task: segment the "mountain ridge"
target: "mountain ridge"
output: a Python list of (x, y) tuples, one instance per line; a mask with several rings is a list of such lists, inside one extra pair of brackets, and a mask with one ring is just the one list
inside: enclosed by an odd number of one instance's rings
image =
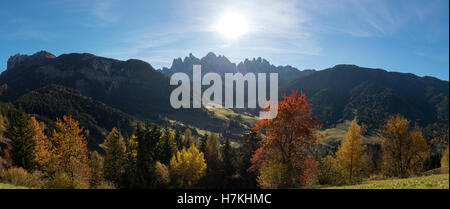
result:
[[(304, 91), (313, 107), (313, 115), (327, 128), (358, 116), (358, 120), (374, 130), (390, 115), (399, 113), (423, 127), (435, 130), (439, 128), (441, 132), (448, 126), (448, 82), (429, 76), (420, 77), (410, 73), (391, 72), (381, 69), (366, 68), (347, 64), (342, 64), (322, 70), (312, 70), (300, 71), (288, 65), (276, 67), (263, 58), (247, 59), (235, 65), (224, 56), (208, 53), (204, 58), (198, 58), (191, 54), (184, 59), (175, 58), (171, 68), (156, 70), (147, 62), (135, 59), (124, 61), (102, 57), (86, 53), (77, 53), (63, 54), (57, 57), (47, 52), (39, 52), (35, 55), (16, 55), (11, 58), (9, 68), (0, 74), (0, 101), (13, 102), (29, 92), (50, 85), (60, 85), (77, 90), (83, 95), (103, 103), (132, 116), (139, 120), (161, 121), (165, 117), (187, 124), (192, 124), (205, 130), (220, 132), (226, 119), (215, 118), (205, 109), (193, 109), (173, 110), (170, 105), (169, 95), (174, 86), (169, 85), (169, 73), (181, 72), (192, 73), (192, 64), (202, 64), (202, 73), (217, 72), (222, 74), (228, 72), (250, 72), (263, 73), (280, 72), (279, 83), (280, 96), (284, 93), (288, 94), (295, 89)], [(256, 114), (258, 110), (250, 111)]]
[(184, 72), (192, 78), (192, 65), (199, 64), (202, 66), (202, 75), (211, 72), (219, 73), (223, 77), (225, 73), (240, 73), (245, 74), (250, 72), (255, 73), (279, 73), (279, 78), (280, 82), (287, 82), (300, 77), (308, 75), (316, 71), (314, 70), (299, 70), (289, 65), (281, 66), (275, 66), (265, 59), (260, 57), (251, 59), (246, 58), (245, 60), (238, 63), (237, 64), (232, 62), (225, 56), (221, 55), (217, 55), (211, 51), (207, 55), (201, 58), (197, 58), (191, 53), (183, 59), (180, 57), (174, 59), (170, 68), (165, 67), (161, 69), (162, 73), (168, 76), (178, 72)]
[(366, 124), (374, 130), (380, 127), (380, 126), (388, 116), (399, 113), (405, 116), (412, 121), (426, 128), (431, 124), (441, 124), (443, 133), (448, 126), (449, 111), (448, 113), (449, 82), (427, 76), (421, 77), (408, 73), (391, 72), (381, 69), (364, 68), (354, 65), (337, 65), (334, 67), (322, 70), (308, 76), (297, 79), (282, 87), (281, 93), (289, 93), (292, 89), (301, 90), (306, 94), (313, 105), (313, 113), (325, 127), (331, 127), (335, 124), (346, 120), (350, 120), (357, 116), (359, 121)]

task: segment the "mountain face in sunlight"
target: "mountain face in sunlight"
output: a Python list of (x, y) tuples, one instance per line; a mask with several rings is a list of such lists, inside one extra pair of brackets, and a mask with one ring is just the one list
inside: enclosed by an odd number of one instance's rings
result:
[(192, 78), (192, 66), (199, 63), (202, 67), (202, 75), (211, 72), (217, 73), (223, 76), (226, 73), (239, 73), (245, 74), (250, 72), (253, 73), (279, 73), (279, 83), (284, 83), (313, 73), (316, 70), (307, 70), (301, 71), (291, 66), (275, 66), (266, 60), (261, 58), (254, 58), (251, 60), (247, 59), (237, 64), (231, 62), (226, 57), (221, 55), (217, 56), (211, 52), (204, 57), (200, 59), (191, 54), (183, 59), (179, 58), (173, 60), (171, 68), (163, 68), (162, 72), (170, 77), (173, 73), (182, 72), (187, 74)]

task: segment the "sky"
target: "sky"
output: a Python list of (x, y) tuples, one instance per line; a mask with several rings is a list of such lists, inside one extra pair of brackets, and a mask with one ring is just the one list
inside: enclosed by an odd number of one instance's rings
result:
[[(339, 64), (354, 64), (365, 67), (379, 68), (391, 71), (411, 73), (421, 76), (432, 76), (449, 81), (449, 0), (254, 0), (135, 0), (53, 0), (29, 1), (19, 0), (11, 1), (1, 0), (0, 13), (0, 71), (5, 70), (8, 58), (15, 54), (32, 54), (43, 49), (57, 55), (76, 52), (92, 54), (124, 60), (133, 58), (146, 61), (156, 68), (170, 67), (174, 58), (187, 56), (192, 53), (197, 57), (203, 57), (209, 52), (222, 55), (237, 63), (247, 58), (263, 57), (275, 65), (290, 65), (300, 69), (324, 69)], [(230, 39), (218, 32), (217, 26), (229, 14), (237, 14), (246, 24), (246, 28), (238, 38)]]

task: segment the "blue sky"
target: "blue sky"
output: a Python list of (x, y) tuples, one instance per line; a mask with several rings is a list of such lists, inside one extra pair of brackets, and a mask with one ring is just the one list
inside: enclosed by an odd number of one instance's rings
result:
[[(41, 50), (46, 50), (56, 55), (74, 52), (85, 52), (125, 60), (132, 58), (145, 60), (156, 68), (169, 67), (174, 58), (187, 56), (191, 52), (198, 57), (203, 57), (210, 51), (227, 56), (232, 62), (239, 62), (246, 58), (262, 57), (277, 65), (291, 65), (300, 69), (323, 69), (339, 64), (354, 64), (365, 67), (382, 68), (387, 70), (434, 76), (445, 80), (449, 80), (449, 0), (282, 0), (245, 0), (189, 0), (156, 0), (148, 1), (90, 0), (28, 1), (16, 0), (14, 1), (2, 1), (0, 8), (0, 71), (6, 69), (7, 58), (17, 53), (32, 54)], [(222, 15), (231, 12), (239, 14), (246, 18), (249, 26), (249, 32), (234, 40), (226, 39), (213, 29)]]

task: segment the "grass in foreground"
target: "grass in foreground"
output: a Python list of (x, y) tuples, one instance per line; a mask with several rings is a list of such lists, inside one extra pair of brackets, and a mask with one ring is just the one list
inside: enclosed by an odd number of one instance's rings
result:
[(22, 186), (16, 186), (11, 184), (1, 183), (0, 184), (0, 189), (29, 189), (29, 188)]
[(413, 177), (404, 179), (400, 179), (378, 180), (366, 181), (360, 184), (355, 185), (341, 186), (329, 186), (317, 187), (324, 189), (449, 189), (449, 174), (441, 174), (437, 175), (433, 175), (420, 177)]

